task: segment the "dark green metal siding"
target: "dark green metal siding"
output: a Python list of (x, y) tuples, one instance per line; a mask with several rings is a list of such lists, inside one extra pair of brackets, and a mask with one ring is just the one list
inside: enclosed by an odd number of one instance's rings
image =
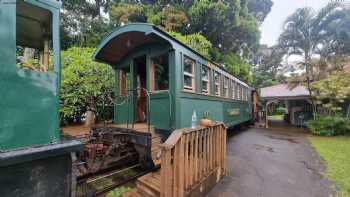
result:
[(6, 150), (19, 148), (32, 145), (48, 144), (59, 140), (59, 124), (58, 105), (60, 73), (59, 60), (59, 9), (55, 7), (58, 2), (52, 2), (28, 0), (27, 2), (51, 11), (53, 19), (53, 43), (55, 55), (54, 60), (55, 69), (54, 73), (44, 73), (28, 70), (23, 70), (16, 67), (16, 31), (27, 31), (24, 29), (16, 30), (16, 1), (0, 1), (0, 62), (0, 107), (1, 111), (0, 116), (0, 150)]

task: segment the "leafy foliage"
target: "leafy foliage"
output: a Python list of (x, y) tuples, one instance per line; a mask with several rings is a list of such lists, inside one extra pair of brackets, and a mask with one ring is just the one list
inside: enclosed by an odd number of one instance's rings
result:
[(179, 33), (175, 32), (169, 32), (170, 36), (171, 35), (180, 41), (184, 43), (192, 48), (197, 51), (204, 56), (209, 57), (209, 51), (212, 47), (212, 45), (204, 36), (199, 33), (192, 34), (188, 35), (183, 35)]
[[(350, 39), (348, 32), (346, 34), (343, 27), (350, 24), (349, 10), (336, 3), (331, 3), (316, 13), (310, 8), (307, 7), (298, 9), (295, 13), (288, 17), (284, 24), (283, 31), (279, 39), (279, 44), (284, 50), (287, 55), (295, 55), (302, 56), (303, 60), (301, 64), (305, 67), (308, 77), (313, 77), (313, 72), (311, 60), (314, 55), (320, 55), (324, 59), (338, 55), (345, 54), (349, 54), (350, 51), (345, 50), (344, 45), (345, 43), (349, 43)], [(341, 40), (338, 32), (344, 35)]]
[[(114, 28), (132, 22), (148, 22), (157, 25), (170, 32), (179, 32), (182, 36), (177, 35), (179, 40), (185, 40), (186, 44), (190, 45), (201, 53), (217, 62), (222, 63), (230, 67), (230, 70), (236, 70), (240, 77), (251, 81), (251, 75), (249, 63), (253, 52), (257, 50), (260, 37), (259, 26), (271, 9), (272, 4), (271, 0), (228, 0), (220, 1), (198, 0), (181, 1), (165, 0), (143, 0), (139, 1), (133, 0), (84, 0), (70, 1), (64, 0), (63, 4), (61, 32), (62, 38), (62, 48), (67, 49), (73, 46), (88, 47), (95, 47), (102, 39), (106, 35)], [(237, 65), (244, 66), (237, 71)], [(109, 21), (104, 17), (109, 15)], [(229, 63), (224, 61), (229, 59)], [(237, 60), (235, 63), (231, 60)]]
[(315, 120), (310, 120), (307, 124), (313, 134), (317, 135), (328, 136), (342, 135), (348, 133), (349, 135), (350, 131), (350, 124), (349, 120), (348, 120), (343, 117), (339, 115), (330, 116), (326, 116), (322, 115), (323, 116), (316, 116)]
[(96, 112), (98, 106), (102, 106), (111, 105), (113, 101), (113, 97), (114, 75), (113, 70), (110, 66), (92, 61), (91, 56), (95, 49), (93, 48), (80, 48), (74, 47), (62, 52), (62, 70), (61, 105), (60, 111), (65, 119), (83, 115), (88, 110)]
[(106, 196), (107, 197), (119, 197), (123, 196), (124, 193), (131, 191), (131, 188), (122, 186), (120, 187), (119, 187), (109, 192)]
[(345, 100), (350, 97), (350, 73), (344, 72), (338, 72), (331, 75), (326, 78), (312, 83), (311, 87), (318, 105), (321, 105), (321, 108), (326, 110), (326, 114), (330, 115), (335, 114), (341, 111), (343, 109), (339, 106), (346, 101)]
[(251, 74), (251, 65), (234, 53), (229, 53), (222, 56), (222, 59), (224, 63), (225, 68), (231, 73), (245, 81), (251, 83), (253, 79), (253, 77)]
[[(314, 90), (312, 92), (311, 81), (316, 79), (314, 72), (314, 68), (315, 64), (313, 64), (312, 58), (316, 56), (320, 56), (320, 62), (327, 63), (325, 59), (330, 59), (331, 56), (334, 59), (340, 59), (335, 57), (344, 55), (348, 55), (345, 50), (341, 50), (342, 46), (338, 41), (338, 37), (334, 30), (339, 29), (341, 24), (347, 23), (350, 18), (346, 17), (347, 13), (349, 10), (337, 3), (330, 3), (317, 13), (310, 8), (307, 7), (298, 9), (295, 13), (288, 17), (284, 25), (282, 34), (280, 35), (279, 42), (280, 47), (284, 50), (286, 55), (295, 55), (303, 57), (303, 59), (299, 64), (306, 69), (306, 76), (307, 87), (312, 98), (311, 100), (314, 114), (316, 113), (317, 107), (314, 98)], [(333, 98), (328, 98), (332, 100), (329, 104), (323, 106), (333, 111), (334, 111), (334, 105)], [(330, 92), (334, 92), (331, 88)]]
[(127, 23), (136, 22), (147, 22), (146, 10), (146, 6), (145, 6), (141, 4), (135, 4), (119, 3), (121, 4), (116, 4), (110, 7), (110, 18), (113, 23), (117, 26), (119, 26)]
[(253, 62), (252, 62), (254, 66), (253, 68), (254, 80), (254, 85), (258, 90), (263, 87), (275, 85), (284, 80), (284, 74), (282, 70), (281, 71), (282, 65), (282, 63), (284, 55), (282, 50), (278, 46), (268, 47), (262, 44), (254, 57)]
[(67, 49), (73, 46), (88, 47), (96, 47), (97, 43), (101, 41), (103, 37), (109, 33), (113, 27), (108, 21), (108, 20), (104, 18), (102, 13), (106, 14), (109, 8), (109, 0), (76, 0), (72, 1), (64, 0), (61, 13), (61, 43), (62, 49)]

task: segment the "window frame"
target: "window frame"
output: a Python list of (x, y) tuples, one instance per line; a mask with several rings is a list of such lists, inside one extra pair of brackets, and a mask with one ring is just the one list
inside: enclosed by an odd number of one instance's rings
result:
[[(214, 92), (215, 96), (216, 96), (220, 97), (221, 95), (221, 73), (219, 71), (215, 70), (214, 71), (214, 78), (213, 83), (214, 81), (214, 87), (215, 91)], [(216, 76), (220, 77), (218, 78), (218, 82)]]
[(229, 98), (229, 78), (227, 76), (223, 75), (223, 95), (224, 93), (223, 97), (228, 98)]
[[(169, 53), (167, 52), (163, 52), (158, 54), (150, 56), (149, 61), (150, 59), (150, 90), (155, 93), (169, 90), (170, 86), (170, 70)], [(154, 58), (160, 57), (161, 56), (167, 56), (167, 61), (166, 59), (168, 66), (168, 71), (167, 76), (168, 74), (168, 88), (163, 90), (156, 90), (156, 82), (155, 84), (156, 75), (155, 71), (156, 71), (155, 65), (153, 61)]]
[[(15, 18), (16, 20), (15, 25), (15, 29), (14, 33), (16, 34), (15, 39), (16, 52), (18, 46), (25, 48), (31, 48), (39, 52), (39, 57), (38, 62), (40, 65), (39, 69), (30, 70), (31, 72), (44, 73), (51, 73), (56, 74), (60, 72), (61, 66), (59, 62), (61, 61), (60, 58), (60, 40), (58, 37), (61, 31), (56, 26), (55, 21), (59, 19), (57, 13), (59, 14), (60, 12), (51, 9), (47, 7), (42, 3), (36, 4), (29, 2), (24, 1), (20, 3), (26, 4), (26, 6), (41, 9), (41, 11), (49, 13), (50, 21), (49, 25), (42, 21), (38, 21), (42, 24), (45, 24), (51, 30), (51, 34), (47, 40), (44, 39), (43, 48), (41, 52), (38, 48), (33, 48), (29, 46), (18, 45), (18, 38), (17, 33), (19, 30), (17, 27), (17, 17), (20, 16), (17, 11), (18, 5), (16, 7), (16, 14)], [(45, 54), (48, 54), (47, 60), (49, 64), (45, 66), (44, 59)], [(14, 56), (15, 61), (17, 61), (17, 51)], [(46, 67), (47, 70), (41, 70)], [(44, 50), (48, 47), (47, 51)], [(22, 17), (28, 17), (23, 15)], [(17, 62), (15, 64), (17, 67)], [(23, 68), (18, 68), (21, 69)], [(59, 88), (58, 91), (59, 93)]]
[(231, 98), (234, 99), (235, 99), (235, 80), (232, 79), (231, 82)]
[[(195, 60), (186, 55), (183, 55), (183, 90), (186, 91), (192, 92), (196, 92), (196, 66), (197, 64)], [(185, 71), (185, 59), (188, 59), (192, 61), (193, 62), (192, 67), (192, 72), (194, 73), (189, 73)], [(187, 86), (185, 83), (185, 76), (190, 77), (191, 77), (192, 86)]]
[[(211, 74), (210, 70), (211, 71), (210, 67), (203, 64), (201, 64), (201, 93), (207, 95), (209, 95), (211, 92), (211, 87), (210, 89), (211, 83), (211, 79), (210, 72)], [(203, 79), (203, 74), (202, 76), (203, 68), (207, 69), (207, 75), (208, 79)], [(205, 82), (207, 85), (207, 90), (204, 90), (203, 86), (203, 82)]]

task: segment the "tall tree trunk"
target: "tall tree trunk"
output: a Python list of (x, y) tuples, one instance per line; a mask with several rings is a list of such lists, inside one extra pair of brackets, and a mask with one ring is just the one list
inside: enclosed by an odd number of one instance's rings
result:
[(309, 93), (309, 94), (311, 98), (311, 102), (313, 113), (313, 119), (317, 118), (316, 117), (316, 111), (317, 111), (316, 107), (312, 93), (311, 86), (311, 76), (313, 79), (313, 73), (310, 60), (311, 59), (310, 57), (309, 50), (305, 50), (304, 62), (305, 64), (307, 80), (307, 86)]

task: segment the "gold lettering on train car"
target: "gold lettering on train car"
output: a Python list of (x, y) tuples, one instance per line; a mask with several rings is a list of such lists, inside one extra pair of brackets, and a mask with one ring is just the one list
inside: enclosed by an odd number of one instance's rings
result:
[(230, 116), (235, 116), (240, 115), (240, 108), (235, 108), (233, 109), (229, 109), (228, 112)]

